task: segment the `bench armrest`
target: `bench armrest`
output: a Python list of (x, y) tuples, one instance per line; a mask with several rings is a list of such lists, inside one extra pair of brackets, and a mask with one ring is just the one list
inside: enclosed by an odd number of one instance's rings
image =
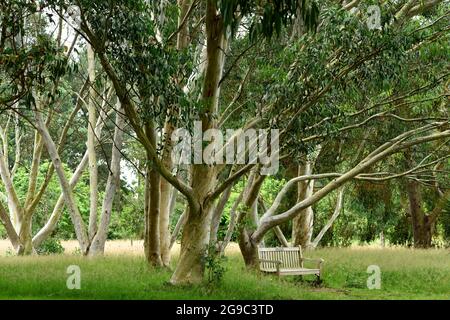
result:
[(282, 263), (282, 261), (280, 260), (274, 260), (262, 259), (258, 259), (259, 264), (260, 263), (262, 262), (275, 264), (275, 265), (278, 275), (280, 274), (280, 266)]
[(322, 259), (306, 258), (302, 258), (302, 261), (305, 262), (316, 262), (317, 264), (318, 269), (321, 269), (321, 265), (323, 264), (324, 260)]

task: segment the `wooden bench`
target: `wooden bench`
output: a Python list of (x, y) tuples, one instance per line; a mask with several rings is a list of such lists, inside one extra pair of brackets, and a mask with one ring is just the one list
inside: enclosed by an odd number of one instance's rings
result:
[[(302, 247), (283, 247), (281, 248), (258, 248), (259, 267), (261, 272), (268, 273), (274, 273), (279, 276), (292, 275), (316, 275), (319, 283), (322, 269), (323, 259), (312, 259), (303, 257), (302, 251)], [(317, 268), (305, 268), (304, 263), (307, 262), (314, 262)]]

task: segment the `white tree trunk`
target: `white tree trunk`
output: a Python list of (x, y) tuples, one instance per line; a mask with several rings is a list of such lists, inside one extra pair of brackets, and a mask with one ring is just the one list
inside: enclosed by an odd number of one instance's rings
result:
[(110, 221), (112, 210), (114, 197), (118, 188), (120, 187), (120, 169), (121, 151), (123, 144), (123, 139), (124, 119), (121, 115), (120, 108), (119, 107), (116, 117), (114, 136), (111, 159), (110, 170), (105, 190), (105, 194), (102, 207), (102, 213), (99, 226), (97, 232), (94, 237), (89, 252), (90, 255), (94, 255), (103, 254), (107, 237), (107, 233)]
[(218, 228), (219, 230), (220, 223), (223, 213), (225, 207), (231, 194), (233, 184), (232, 184), (223, 192), (221, 197), (218, 202), (214, 210), (211, 225), (210, 238), (211, 244), (217, 244)]
[[(296, 218), (293, 219), (292, 241), (294, 246), (301, 246), (306, 249), (310, 245), (312, 236), (314, 215), (312, 207), (310, 206), (301, 211)], [(303, 181), (298, 183), (298, 194), (297, 203), (298, 203), (312, 196), (313, 192), (314, 184), (314, 179), (306, 182)], [(310, 161), (307, 161), (303, 167), (303, 165), (299, 166), (299, 170), (298, 174), (299, 176), (312, 174), (312, 166)]]
[(3, 225), (4, 226), (7, 233), (9, 239), (13, 247), (16, 251), (19, 251), (20, 241), (19, 237), (15, 230), (7, 213), (1, 202), (0, 203), (0, 221)]
[[(216, 184), (217, 180), (216, 168), (203, 164), (193, 165), (192, 180), (193, 198), (189, 204), (189, 211), (183, 232), (179, 262), (174, 273), (169, 281), (174, 284), (197, 283), (202, 281), (205, 268), (204, 260), (209, 242), (210, 228), (213, 202), (207, 198)], [(227, 41), (224, 34), (223, 23), (214, 0), (208, 0), (206, 6), (206, 18), (207, 58), (202, 93), (203, 108), (200, 114), (203, 131), (217, 127), (217, 120), (211, 116), (218, 113), (220, 88), (219, 84), (222, 74), (225, 57), (224, 52), (227, 46)]]
[(315, 249), (318, 245), (322, 239), (324, 235), (329, 229), (340, 214), (342, 210), (343, 205), (343, 201), (344, 187), (342, 187), (338, 194), (336, 205), (332, 216), (327, 222), (325, 226), (323, 227), (310, 246), (311, 249)]
[(19, 233), (20, 229), (23, 212), (22, 208), (12, 181), (9, 170), (7, 166), (7, 159), (1, 147), (0, 149), (0, 175), (5, 187), (6, 192), (9, 211), (10, 212), (12, 225), (14, 226), (16, 232)]
[(95, 57), (94, 52), (89, 44), (87, 46), (88, 74), (90, 86), (89, 95), (88, 112), (87, 145), (89, 164), (89, 176), (90, 198), (90, 205), (89, 224), (88, 231), (89, 239), (92, 240), (97, 230), (97, 221), (98, 199), (98, 175), (97, 160), (95, 148), (95, 138), (96, 112), (95, 101), (96, 93), (94, 88), (95, 80)]
[(82, 253), (85, 254), (89, 251), (89, 240), (85, 228), (85, 226), (78, 208), (72, 191), (65, 175), (64, 169), (54, 142), (50, 135), (41, 115), (39, 110), (35, 110), (36, 125), (41, 135), (49, 155), (51, 159), (60, 182), (61, 188), (63, 192), (65, 201), (70, 213), (72, 221), (75, 231)]
[(211, 208), (206, 207), (202, 211), (196, 213), (188, 212), (188, 218), (184, 227), (181, 244), (180, 259), (176, 269), (171, 278), (170, 282), (174, 284), (179, 284), (200, 283), (203, 279), (204, 263), (204, 259), (209, 242), (211, 212)]
[[(33, 238), (32, 242), (34, 248), (38, 248), (52, 233), (56, 227), (63, 210), (64, 204), (64, 193), (61, 193), (55, 205), (51, 215), (44, 226), (43, 226)], [(73, 190), (77, 184), (83, 173), (85, 169), (88, 164), (88, 151), (86, 151), (77, 167), (72, 176), (69, 183), (71, 189)], [(106, 116), (106, 113), (102, 112), (97, 122), (96, 127), (96, 136), (100, 138), (104, 124), (100, 119)]]

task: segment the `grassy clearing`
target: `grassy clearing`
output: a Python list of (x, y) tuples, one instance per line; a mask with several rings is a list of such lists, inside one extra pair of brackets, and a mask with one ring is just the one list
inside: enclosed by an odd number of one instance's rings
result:
[[(326, 259), (322, 287), (314, 287), (307, 281), (301, 282), (292, 277), (284, 278), (280, 281), (276, 277), (259, 275), (245, 270), (238, 252), (229, 252), (225, 265), (227, 269), (222, 284), (214, 289), (204, 286), (174, 287), (167, 284), (171, 274), (168, 270), (149, 269), (139, 255), (112, 255), (94, 259), (89, 259), (74, 255), (38, 257), (8, 257), (0, 258), (0, 298), (5, 299), (450, 299), (450, 253), (445, 250), (413, 250), (401, 248), (378, 249), (366, 248), (319, 249), (307, 255)], [(368, 276), (366, 272), (368, 265), (379, 265), (382, 273), (382, 290), (369, 290), (365, 287)], [(66, 289), (67, 269), (68, 265), (78, 265), (81, 269), (81, 290), (70, 290)]]

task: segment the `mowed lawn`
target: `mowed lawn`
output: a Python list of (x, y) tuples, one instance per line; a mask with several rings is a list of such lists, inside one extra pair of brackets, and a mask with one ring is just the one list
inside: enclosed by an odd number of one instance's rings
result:
[[(7, 299), (450, 299), (450, 254), (448, 250), (417, 250), (402, 248), (391, 248), (381, 249), (368, 247), (334, 248), (321, 249), (305, 254), (311, 257), (321, 257), (325, 259), (323, 281), (319, 288), (311, 283), (314, 277), (306, 277), (302, 280), (294, 277), (287, 277), (280, 280), (273, 276), (265, 276), (246, 270), (235, 245), (227, 251), (227, 258), (224, 264), (226, 271), (222, 281), (218, 286), (205, 285), (177, 287), (167, 284), (171, 274), (170, 270), (149, 268), (134, 244), (134, 251), (128, 255), (126, 250), (108, 251), (106, 256), (99, 258), (85, 258), (70, 252), (64, 255), (25, 257), (0, 256), (0, 299)], [(69, 290), (66, 285), (68, 276), (67, 269), (71, 265), (78, 265), (81, 271), (81, 290)], [(368, 274), (366, 269), (371, 265), (378, 265), (381, 271), (381, 289), (368, 290), (367, 285)]]

